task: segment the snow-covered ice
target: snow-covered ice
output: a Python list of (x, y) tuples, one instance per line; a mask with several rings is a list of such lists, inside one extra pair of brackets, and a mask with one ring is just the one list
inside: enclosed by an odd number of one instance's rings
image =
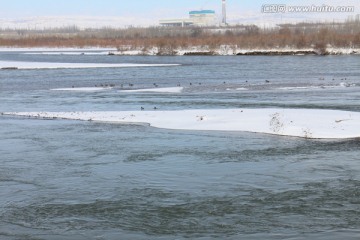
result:
[(182, 87), (170, 87), (166, 88), (155, 88), (143, 89), (125, 90), (121, 90), (118, 92), (129, 93), (133, 93), (146, 92), (150, 92), (167, 93), (181, 93), (184, 88)]
[(177, 66), (180, 64), (144, 64), (122, 63), (115, 64), (101, 63), (66, 63), (44, 62), (31, 62), (11, 61), (0, 61), (0, 69), (6, 69), (10, 68), (17, 69), (50, 69), (73, 68), (114, 68), (137, 67), (154, 67), (173, 66)]
[(91, 47), (86, 47), (82, 48), (76, 47), (0, 47), (0, 52), (28, 52), (29, 54), (34, 53), (38, 53), (45, 52), (43, 53), (60, 52), (66, 53), (71, 52), (93, 52), (95, 53), (100, 51), (103, 52), (115, 51), (117, 49), (115, 48), (111, 48)]
[(201, 109), (195, 110), (163, 111), (125, 111), (91, 112), (7, 112), (1, 114), (38, 118), (63, 119), (106, 122), (119, 123), (148, 124), (153, 127), (170, 129), (185, 130), (226, 131), (242, 131), (308, 138), (325, 139), (335, 139), (356, 138), (360, 138), (360, 112), (353, 112), (334, 110), (306, 109), (221, 109), (205, 110)]

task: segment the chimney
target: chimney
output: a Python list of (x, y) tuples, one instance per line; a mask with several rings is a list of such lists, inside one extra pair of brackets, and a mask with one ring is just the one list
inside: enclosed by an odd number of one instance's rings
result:
[(226, 0), (222, 0), (222, 25), (227, 25), (226, 18)]

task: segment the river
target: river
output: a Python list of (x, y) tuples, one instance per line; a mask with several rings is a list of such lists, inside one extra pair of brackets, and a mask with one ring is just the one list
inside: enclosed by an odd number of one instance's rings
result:
[[(61, 120), (46, 120), (0, 115), (0, 239), (8, 240), (23, 239), (102, 239), (327, 239), (360, 239), (360, 139), (338, 140), (316, 140), (240, 132), (190, 131), (159, 129), (147, 126)], [(149, 67), (0, 70), (0, 112), (33, 111), (113, 111), (151, 109), (172, 110), (191, 109), (258, 108), (277, 107), (282, 108), (331, 109), (360, 112), (360, 56), (179, 56), (175, 57), (137, 56), (109, 56), (97, 54), (35, 54), (20, 52), (0, 52), (0, 61), (24, 61), (31, 62), (173, 64), (179, 65)], [(184, 86), (182, 93), (122, 93), (121, 89), (149, 88), (156, 86), (161, 87)], [(114, 84), (114, 89), (103, 91), (54, 91), (50, 89), (103, 86)]]

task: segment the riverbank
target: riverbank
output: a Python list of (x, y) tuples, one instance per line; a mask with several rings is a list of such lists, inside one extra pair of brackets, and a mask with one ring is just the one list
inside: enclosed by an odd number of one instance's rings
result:
[(133, 48), (129, 46), (117, 49), (113, 47), (103, 48), (105, 47), (57, 47), (59, 48), (51, 47), (0, 47), (0, 52), (29, 52), (26, 54), (53, 55), (105, 55), (128, 56), (205, 56), (223, 56), (246, 55), (278, 56), (295, 55), (355, 55), (360, 54), (360, 48), (339, 48), (331, 47), (326, 49), (326, 51), (322, 52), (316, 49), (310, 48), (264, 48), (248, 49), (235, 46), (223, 45), (218, 48), (211, 48), (208, 46), (198, 46), (183, 48), (162, 48), (156, 47), (144, 48), (146, 47)]
[(30, 29), (0, 29), (0, 47), (55, 48), (77, 48), (81, 49), (90, 48), (112, 48), (107, 53), (111, 55), (162, 55), (168, 56), (187, 55), (216, 55), (221, 56), (232, 55), (325, 55), (360, 54), (360, 21), (346, 21), (344, 22), (334, 22), (283, 24), (270, 28), (264, 28), (254, 25), (244, 25), (221, 27), (186, 27), (182, 28), (176, 27), (160, 27), (138, 28), (134, 27), (122, 29), (104, 28), (100, 29), (92, 28), (88, 29), (68, 28), (34, 30)]
[(273, 56), (282, 55), (343, 55), (360, 54), (360, 48), (333, 48), (335, 47), (328, 48), (324, 51), (312, 48), (279, 48), (263, 49), (259, 48), (253, 49), (245, 49), (240, 47), (227, 45), (223, 45), (218, 48), (211, 48), (208, 46), (198, 46), (186, 48), (165, 48), (153, 47), (149, 48), (127, 49), (114, 51), (110, 51), (108, 55), (147, 55), (152, 56), (156, 55), (173, 56), (196, 56), (223, 56), (246, 55), (275, 55)]

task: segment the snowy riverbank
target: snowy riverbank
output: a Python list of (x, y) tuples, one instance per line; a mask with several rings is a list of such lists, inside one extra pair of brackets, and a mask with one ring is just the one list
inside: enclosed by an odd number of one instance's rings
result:
[[(175, 55), (180, 56), (187, 55), (196, 55), (213, 56), (211, 55), (220, 56), (247, 55), (319, 55), (320, 53), (312, 48), (297, 49), (295, 48), (283, 48), (261, 49), (262, 48), (254, 49), (248, 49), (235, 46), (223, 45), (218, 48), (211, 48), (207, 46), (199, 46), (184, 48), (162, 48), (154, 47), (146, 48), (130, 49), (126, 49), (115, 51), (110, 51), (108, 55)], [(326, 55), (341, 55), (360, 54), (360, 49), (356, 48), (335, 48), (331, 47), (326, 49)]]
[(154, 67), (173, 66), (177, 66), (180, 64), (143, 64), (121, 63), (117, 64), (97, 63), (66, 63), (44, 62), (36, 62), (14, 61), (0, 61), (0, 69), (6, 70), (23, 69), (60, 69), (69, 68), (67, 69), (76, 68), (118, 68), (141, 67)]
[[(211, 48), (208, 46), (197, 46), (180, 48), (171, 48), (165, 47), (161, 48), (157, 47), (149, 47), (133, 48), (129, 46), (117, 49), (113, 48), (88, 47), (84, 48), (68, 48), (64, 47), (60, 48), (38, 47), (34, 48), (8, 47), (0, 47), (0, 52), (24, 52), (24, 54), (39, 55), (116, 55), (135, 56), (140, 55), (144, 56), (167, 55), (181, 56), (186, 55), (222, 56), (245, 55), (317, 55), (320, 53), (312, 48), (277, 48), (267, 49), (256, 48), (250, 49), (229, 45), (223, 45), (217, 48)], [(342, 48), (328, 47), (326, 50), (328, 55), (345, 55), (360, 54), (360, 48)]]

